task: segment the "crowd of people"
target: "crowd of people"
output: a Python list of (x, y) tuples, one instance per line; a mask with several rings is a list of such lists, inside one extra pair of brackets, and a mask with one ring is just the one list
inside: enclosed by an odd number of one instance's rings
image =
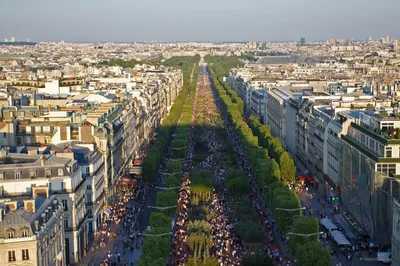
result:
[(222, 192), (218, 193), (214, 191), (214, 195), (212, 203), (210, 205), (210, 212), (216, 214), (216, 217), (212, 218), (209, 222), (211, 226), (211, 233), (213, 242), (216, 249), (216, 254), (218, 261), (219, 265), (223, 266), (236, 265), (240, 265), (241, 258), (242, 252), (242, 248), (239, 241), (235, 236), (233, 230), (237, 223), (237, 219), (229, 219), (228, 213), (229, 211)]
[[(119, 188), (119, 200), (115, 203), (108, 206), (107, 218), (103, 228), (103, 234), (104, 238), (104, 242), (106, 237), (109, 242), (110, 237), (114, 237), (123, 242), (123, 246), (122, 250), (118, 250), (118, 245), (115, 247), (110, 247), (105, 258), (102, 263), (103, 266), (128, 265), (121, 256), (121, 253), (132, 252), (136, 249), (139, 249), (143, 243), (143, 238), (140, 234), (137, 221), (139, 214), (148, 194), (152, 187), (148, 185), (140, 180), (136, 182), (134, 189), (132, 186), (124, 186)], [(136, 265), (135, 260), (129, 264), (132, 265)]]

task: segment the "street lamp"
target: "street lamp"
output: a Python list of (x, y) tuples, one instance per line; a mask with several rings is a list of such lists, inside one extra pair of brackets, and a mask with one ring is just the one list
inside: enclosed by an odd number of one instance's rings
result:
[(319, 232), (307, 234), (302, 234), (289, 232), (288, 235), (300, 236), (303, 237), (307, 238), (315, 235), (320, 235), (325, 233), (323, 232)]
[(276, 209), (276, 210), (280, 210), (288, 212), (292, 212), (300, 210), (303, 210), (307, 208), (305, 207), (300, 207), (302, 208), (291, 209), (277, 208)]
[(164, 210), (172, 208), (174, 208), (179, 207), (177, 205), (173, 205), (173, 206), (162, 207), (152, 206), (147, 206), (148, 208), (152, 208), (160, 210)]

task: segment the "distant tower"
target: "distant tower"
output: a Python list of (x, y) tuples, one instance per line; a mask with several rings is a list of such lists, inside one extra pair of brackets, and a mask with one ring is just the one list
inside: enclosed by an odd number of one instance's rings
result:
[(26, 41), (27, 42), (29, 43), (30, 42), (30, 38), (27, 38)]
[(390, 43), (390, 37), (388, 35), (386, 38), (386, 43)]
[(306, 44), (306, 40), (303, 36), (303, 38), (301, 38), (300, 43), (301, 46), (305, 46)]
[(16, 42), (16, 38), (15, 37), (11, 37), (10, 42)]

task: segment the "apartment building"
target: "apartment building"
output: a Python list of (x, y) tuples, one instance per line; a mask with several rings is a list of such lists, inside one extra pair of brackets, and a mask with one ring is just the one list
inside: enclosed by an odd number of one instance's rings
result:
[(55, 194), (47, 199), (41, 196), (37, 196), (33, 199), (24, 200), (22, 197), (18, 202), (22, 204), (25, 208), (10, 210), (3, 208), (0, 215), (0, 264), (5, 266), (12, 265), (25, 265), (44, 266), (51, 265), (60, 266), (65, 264), (64, 251), (63, 209), (61, 203), (57, 200)]
[(85, 181), (82, 176), (82, 172), (75, 159), (61, 157), (56, 155), (44, 156), (37, 155), (8, 153), (6, 149), (1, 151), (0, 180), (1, 178), (0, 194), (1, 198), (8, 200), (5, 203), (10, 210), (17, 210), (18, 203), (17, 198), (24, 197), (34, 198), (39, 195), (48, 198), (54, 194), (63, 207), (63, 226), (65, 233), (64, 243), (65, 247), (65, 261), (67, 264), (77, 262), (82, 255), (87, 243), (87, 227), (85, 223), (87, 216), (85, 204)]
[(400, 120), (395, 110), (387, 111), (383, 113), (371, 111), (355, 111), (350, 114), (354, 120), (342, 135), (341, 140), (340, 159), (341, 157), (340, 178), (341, 199), (344, 205), (354, 216), (376, 243), (385, 245), (390, 243), (390, 239), (392, 227), (392, 196), (396, 196), (398, 184), (397, 177), (400, 173), (400, 143), (398, 140), (398, 129), (400, 126)]
[(271, 126), (271, 134), (279, 138), (283, 147), (287, 149), (286, 138), (287, 127), (286, 118), (286, 108), (288, 104), (289, 99), (297, 97), (293, 92), (286, 88), (282, 88), (276, 87), (278, 88), (270, 89), (267, 93), (267, 106), (265, 109), (266, 113), (264, 117), (264, 124)]
[(82, 170), (82, 175), (85, 180), (85, 200), (87, 215), (87, 219), (86, 219), (88, 239), (92, 239), (94, 232), (97, 232), (101, 227), (102, 222), (104, 218), (103, 213), (105, 200), (104, 183), (104, 163), (102, 154), (97, 148), (95, 144), (76, 141), (77, 142), (65, 142), (51, 147), (51, 153), (61, 157), (73, 159), (77, 161), (78, 165)]
[(392, 265), (400, 265), (400, 203), (398, 199), (394, 199), (393, 202), (393, 207), (392, 236), (391, 242), (392, 258)]

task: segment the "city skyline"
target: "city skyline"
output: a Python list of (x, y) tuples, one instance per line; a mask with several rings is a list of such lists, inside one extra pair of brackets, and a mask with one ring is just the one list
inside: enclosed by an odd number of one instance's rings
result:
[(225, 6), (223, 2), (206, 0), (196, 5), (179, 0), (164, 2), (157, 0), (149, 2), (135, 3), (124, 0), (120, 0), (111, 5), (110, 2), (89, 0), (82, 3), (75, 0), (63, 3), (56, 3), (46, 0), (41, 0), (34, 3), (28, 1), (4, 3), (0, 14), (6, 22), (0, 30), (1, 40), (14, 35), (17, 39), (26, 39), (28, 35), (32, 41), (101, 42), (136, 42), (153, 40), (162, 41), (248, 41), (252, 40), (263, 41), (298, 41), (302, 36), (309, 40), (321, 41), (333, 38), (345, 38), (365, 41), (370, 35), (374, 40), (388, 35), (395, 39), (400, 39), (392, 18), (400, 3), (392, 0), (384, 6), (374, 3), (367, 3), (357, 0), (350, 3), (341, 0), (330, 3), (312, 0), (305, 4), (291, 0), (283, 1), (279, 3), (255, 0), (244, 2), (234, 0)]

